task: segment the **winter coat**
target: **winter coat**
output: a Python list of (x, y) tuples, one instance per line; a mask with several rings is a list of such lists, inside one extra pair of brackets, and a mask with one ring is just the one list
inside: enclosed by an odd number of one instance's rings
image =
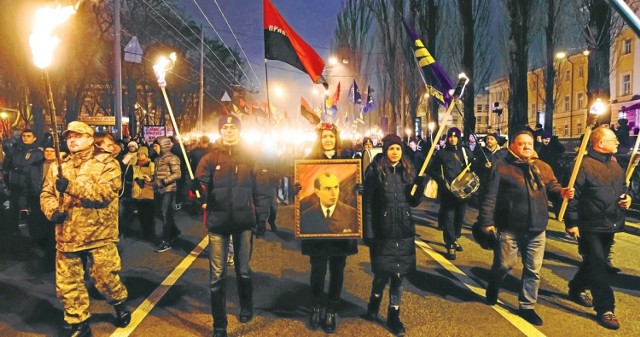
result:
[(152, 185), (154, 180), (149, 181), (145, 181), (144, 178), (145, 175), (152, 179), (155, 171), (155, 165), (150, 159), (146, 159), (149, 161), (145, 162), (136, 161), (132, 168), (133, 174), (133, 184), (137, 184), (139, 186), (132, 188), (132, 198), (140, 200), (150, 199), (153, 200), (154, 198), (154, 193)]
[(7, 154), (3, 163), (3, 168), (8, 174), (7, 184), (12, 189), (19, 189), (25, 191), (29, 195), (38, 195), (40, 191), (39, 187), (40, 185), (39, 181), (42, 179), (42, 165), (44, 161), (44, 155), (42, 149), (38, 147), (38, 143), (30, 144), (25, 144), (20, 141), (12, 147), (9, 154)]
[[(463, 146), (454, 146), (447, 143), (444, 148), (436, 152), (433, 163), (430, 164), (428, 173), (438, 184), (439, 195), (442, 197), (444, 192), (447, 198), (455, 198), (446, 187), (446, 183), (452, 184), (451, 183), (463, 170), (467, 164), (472, 164), (474, 160), (474, 155), (469, 149)], [(462, 151), (466, 154), (467, 160), (465, 163), (465, 157)]]
[[(62, 175), (69, 180), (68, 187), (63, 195), (62, 210), (67, 213), (67, 217), (63, 224), (55, 224), (56, 250), (63, 252), (73, 252), (101, 247), (109, 243), (118, 241), (118, 193), (121, 187), (121, 172), (118, 162), (109, 154), (105, 153), (94, 155), (92, 149), (84, 152), (73, 154), (65, 158), (62, 164)], [(50, 169), (46, 177), (40, 197), (41, 209), (48, 220), (59, 207), (59, 194), (55, 186), (58, 174), (58, 169)]]
[(588, 154), (584, 157), (574, 185), (575, 191), (575, 198), (569, 201), (565, 222), (568, 228), (578, 226), (580, 231), (599, 232), (614, 232), (621, 231), (625, 224), (625, 213), (618, 204), (619, 197), (626, 192), (624, 172), (618, 163), (610, 155), (597, 152), (589, 147)]
[(155, 160), (156, 173), (154, 179), (161, 182), (164, 187), (164, 192), (175, 192), (177, 189), (176, 181), (180, 179), (181, 177), (180, 159), (171, 152), (172, 144), (171, 140), (167, 137), (159, 137), (157, 140), (161, 148), (161, 154)]
[(269, 214), (270, 198), (268, 186), (269, 174), (268, 170), (258, 163), (255, 158), (255, 154), (245, 144), (225, 145), (218, 141), (213, 145), (211, 150), (202, 158), (196, 170), (195, 176), (204, 188), (207, 207), (206, 224), (209, 232), (219, 234), (229, 234), (241, 232), (252, 228), (258, 223), (265, 223)]
[[(301, 245), (301, 251), (303, 255), (314, 256), (348, 256), (358, 253), (357, 240), (353, 239), (335, 239), (303, 239)], [(351, 158), (349, 153), (345, 152), (332, 158), (333, 159), (340, 159)], [(323, 154), (321, 157), (309, 158), (307, 159), (330, 159)]]
[(556, 179), (550, 166), (540, 160), (535, 160), (533, 165), (540, 171), (542, 179), (541, 183), (542, 187), (538, 190), (532, 189), (526, 179), (529, 171), (528, 164), (516, 162), (516, 158), (509, 153), (506, 159), (497, 161), (492, 167), (489, 173), (484, 194), (480, 206), (478, 220), (481, 226), (486, 227), (493, 225), (497, 226), (500, 230), (540, 232), (546, 229), (548, 222), (548, 194), (555, 194), (559, 197), (562, 188)]
[(410, 182), (403, 178), (404, 167), (399, 164), (394, 167), (388, 167), (384, 168), (386, 174), (383, 182), (380, 182), (377, 162), (383, 159), (384, 154), (377, 154), (365, 174), (363, 201), (364, 213), (363, 236), (365, 243), (369, 245), (372, 270), (373, 273), (380, 273), (384, 272), (403, 275), (415, 270), (416, 265), (415, 242), (415, 225), (412, 219), (412, 212), (411, 207), (417, 206), (420, 202), (422, 193), (417, 193), (412, 197), (410, 193), (415, 173)]

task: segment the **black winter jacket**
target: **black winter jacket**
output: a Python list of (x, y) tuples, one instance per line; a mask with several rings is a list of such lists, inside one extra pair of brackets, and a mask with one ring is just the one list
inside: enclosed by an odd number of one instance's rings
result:
[(618, 204), (619, 196), (625, 193), (625, 179), (623, 170), (617, 162), (613, 160), (611, 155), (599, 153), (589, 148), (588, 153), (584, 158), (575, 182), (575, 198), (569, 202), (565, 223), (568, 228), (578, 226), (581, 231), (602, 232), (616, 232), (623, 229), (625, 222), (625, 214)]
[(562, 188), (556, 179), (550, 166), (540, 160), (535, 160), (534, 164), (542, 175), (542, 188), (538, 190), (533, 190), (524, 178), (528, 175), (528, 164), (516, 163), (516, 158), (509, 154), (505, 160), (499, 160), (492, 167), (488, 177), (484, 197), (481, 202), (478, 219), (481, 226), (486, 227), (494, 225), (500, 230), (540, 232), (546, 229), (548, 222), (548, 193), (555, 193), (559, 196)]
[(448, 143), (445, 147), (435, 153), (433, 163), (429, 167), (428, 174), (438, 183), (439, 191), (446, 191), (450, 197), (452, 196), (445, 186), (445, 181), (443, 180), (443, 176), (449, 184), (460, 174), (467, 164), (466, 165), (463, 152), (464, 150), (467, 156), (467, 163), (472, 164), (474, 160), (474, 156), (471, 150), (463, 146), (458, 145), (454, 146)]
[(9, 177), (5, 177), (8, 186), (12, 189), (21, 189), (26, 195), (33, 196), (39, 196), (42, 178), (42, 165), (44, 161), (44, 155), (42, 149), (38, 147), (38, 143), (29, 144), (25, 144), (20, 140), (10, 151), (4, 159), (3, 168)]
[(411, 207), (417, 206), (420, 202), (422, 193), (417, 193), (411, 198), (410, 193), (415, 174), (408, 182), (403, 177), (404, 169), (402, 165), (396, 165), (396, 167), (386, 168), (384, 182), (380, 182), (377, 162), (383, 159), (384, 154), (378, 154), (366, 171), (364, 189), (364, 241), (369, 244), (372, 272), (377, 273), (385, 272), (404, 275), (414, 270), (416, 266), (415, 243), (415, 226), (412, 220), (412, 212)]
[[(303, 239), (301, 245), (301, 251), (303, 255), (314, 256), (347, 256), (356, 254), (358, 251), (357, 240), (353, 239)], [(339, 155), (331, 159), (350, 159), (349, 154), (344, 152)], [(306, 158), (309, 159), (330, 159), (323, 155), (321, 158)]]
[(269, 214), (270, 198), (268, 188), (268, 171), (257, 164), (254, 154), (243, 144), (225, 145), (218, 141), (212, 146), (212, 150), (203, 157), (198, 165), (195, 175), (198, 180), (205, 188), (205, 198), (207, 206), (206, 224), (210, 233), (223, 234), (229, 234), (238, 233), (252, 228), (258, 223), (265, 223)]

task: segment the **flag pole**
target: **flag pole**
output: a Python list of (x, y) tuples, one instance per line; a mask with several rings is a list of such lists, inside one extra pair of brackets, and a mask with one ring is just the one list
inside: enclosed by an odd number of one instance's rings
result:
[[(453, 93), (451, 101), (444, 116), (434, 139), (439, 140), (443, 133), (446, 123), (452, 112), (455, 105), (456, 101), (462, 94), (466, 85), (469, 81), (468, 77), (462, 72), (459, 76), (459, 80), (458, 84)], [(418, 176), (423, 176), (426, 169), (435, 149), (435, 144), (432, 144), (420, 170)], [(417, 185), (414, 184), (411, 190), (411, 196), (413, 196), (417, 189)]]
[(270, 99), (268, 75), (268, 70), (267, 63), (268, 61), (265, 57), (265, 74), (266, 88), (266, 92), (268, 107), (267, 105), (268, 119), (268, 125), (270, 131), (271, 129), (271, 108)]

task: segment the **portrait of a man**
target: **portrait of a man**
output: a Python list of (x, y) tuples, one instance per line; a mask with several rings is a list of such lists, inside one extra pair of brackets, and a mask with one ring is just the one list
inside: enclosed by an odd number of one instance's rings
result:
[(301, 191), (296, 195), (295, 212), (295, 234), (297, 238), (362, 238), (361, 196), (356, 192), (356, 185), (362, 183), (360, 159), (342, 159), (340, 160), (295, 160), (295, 180), (301, 184)]
[(358, 231), (357, 224), (353, 220), (357, 218), (357, 213), (356, 209), (339, 201), (340, 187), (340, 182), (337, 176), (332, 173), (322, 173), (314, 179), (314, 192), (320, 201), (303, 212), (300, 219), (301, 233), (306, 234), (331, 233), (354, 233)]

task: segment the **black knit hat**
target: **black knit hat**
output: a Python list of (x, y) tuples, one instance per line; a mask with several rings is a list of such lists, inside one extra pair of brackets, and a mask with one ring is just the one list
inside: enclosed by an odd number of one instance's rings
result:
[(401, 138), (398, 136), (394, 134), (389, 134), (382, 138), (383, 148), (383, 153), (387, 154), (386, 153), (391, 145), (399, 145), (402, 147), (403, 143)]
[(459, 129), (455, 127), (451, 127), (447, 132), (447, 138), (451, 136), (453, 134), (455, 134), (457, 138), (461, 138), (461, 133), (460, 129)]
[(240, 120), (237, 116), (229, 114), (230, 115), (225, 115), (221, 116), (218, 122), (218, 126), (219, 130), (222, 129), (223, 125), (228, 124), (232, 124), (236, 126), (240, 131), (242, 127), (242, 125)]

